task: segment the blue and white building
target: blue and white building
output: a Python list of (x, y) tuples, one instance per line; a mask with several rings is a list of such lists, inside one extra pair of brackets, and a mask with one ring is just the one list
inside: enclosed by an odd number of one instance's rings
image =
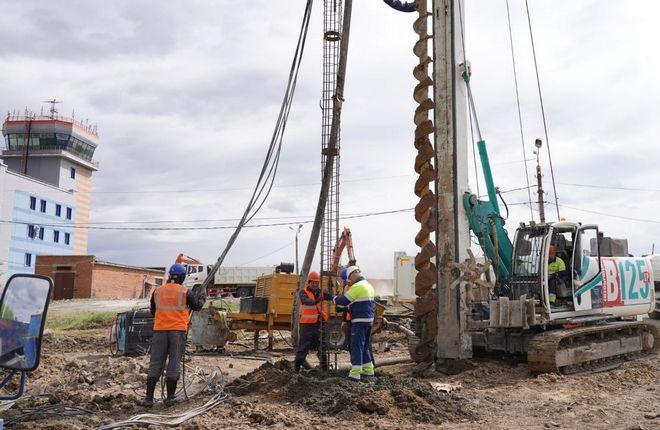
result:
[(0, 154), (0, 216), (0, 282), (4, 283), (12, 273), (34, 273), (37, 255), (87, 255), (88, 231), (86, 227), (89, 220), (91, 197), (91, 174), (98, 169), (98, 165), (92, 158), (99, 141), (96, 130), (70, 119), (59, 117), (54, 113), (49, 116), (27, 115), (8, 115), (2, 128), (6, 146)]

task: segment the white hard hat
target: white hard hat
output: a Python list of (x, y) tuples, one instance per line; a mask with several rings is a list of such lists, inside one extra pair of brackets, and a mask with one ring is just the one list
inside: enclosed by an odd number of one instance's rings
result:
[(357, 271), (361, 271), (359, 267), (357, 266), (348, 266), (346, 270), (346, 274), (347, 278), (350, 277), (353, 272)]

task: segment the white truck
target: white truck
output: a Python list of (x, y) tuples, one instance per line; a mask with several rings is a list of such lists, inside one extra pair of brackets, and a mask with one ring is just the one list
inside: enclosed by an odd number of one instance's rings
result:
[[(256, 284), (256, 279), (261, 276), (274, 273), (276, 266), (261, 266), (257, 267), (221, 267), (215, 276), (214, 284), (206, 290), (210, 297), (225, 297), (229, 296), (238, 297), (247, 297), (253, 295)], [(187, 274), (184, 283), (185, 287), (192, 288), (203, 283), (211, 267), (203, 264), (184, 264), (187, 268)]]

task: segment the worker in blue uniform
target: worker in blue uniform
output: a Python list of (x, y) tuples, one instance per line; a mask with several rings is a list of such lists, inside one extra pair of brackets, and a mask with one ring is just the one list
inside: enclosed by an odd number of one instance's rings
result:
[(348, 375), (350, 379), (359, 381), (362, 376), (374, 376), (375, 368), (371, 354), (371, 331), (375, 316), (375, 295), (373, 287), (362, 275), (359, 266), (350, 266), (346, 270), (348, 284), (351, 288), (342, 295), (336, 296), (333, 300), (336, 305), (347, 306), (351, 315), (350, 334), (350, 344), (351, 368)]

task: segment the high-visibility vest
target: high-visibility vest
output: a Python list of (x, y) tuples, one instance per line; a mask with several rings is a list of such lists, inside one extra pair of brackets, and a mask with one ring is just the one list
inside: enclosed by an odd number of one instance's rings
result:
[[(299, 324), (314, 324), (318, 322), (318, 317), (320, 313), (326, 322), (328, 318), (325, 311), (321, 309), (321, 305), (322, 304), (318, 303), (314, 305), (306, 305), (302, 303), (300, 299)], [(312, 300), (316, 300), (314, 294), (306, 288), (302, 291)]]
[(164, 286), (155, 288), (154, 297), (156, 309), (154, 323), (154, 330), (176, 330), (187, 331), (189, 320), (189, 312), (186, 300), (187, 289), (181, 285), (176, 283), (166, 283)]
[(561, 271), (566, 270), (566, 267), (564, 262), (561, 258), (557, 257), (556, 256), (555, 261), (549, 263), (548, 266), (548, 274), (552, 274)]

